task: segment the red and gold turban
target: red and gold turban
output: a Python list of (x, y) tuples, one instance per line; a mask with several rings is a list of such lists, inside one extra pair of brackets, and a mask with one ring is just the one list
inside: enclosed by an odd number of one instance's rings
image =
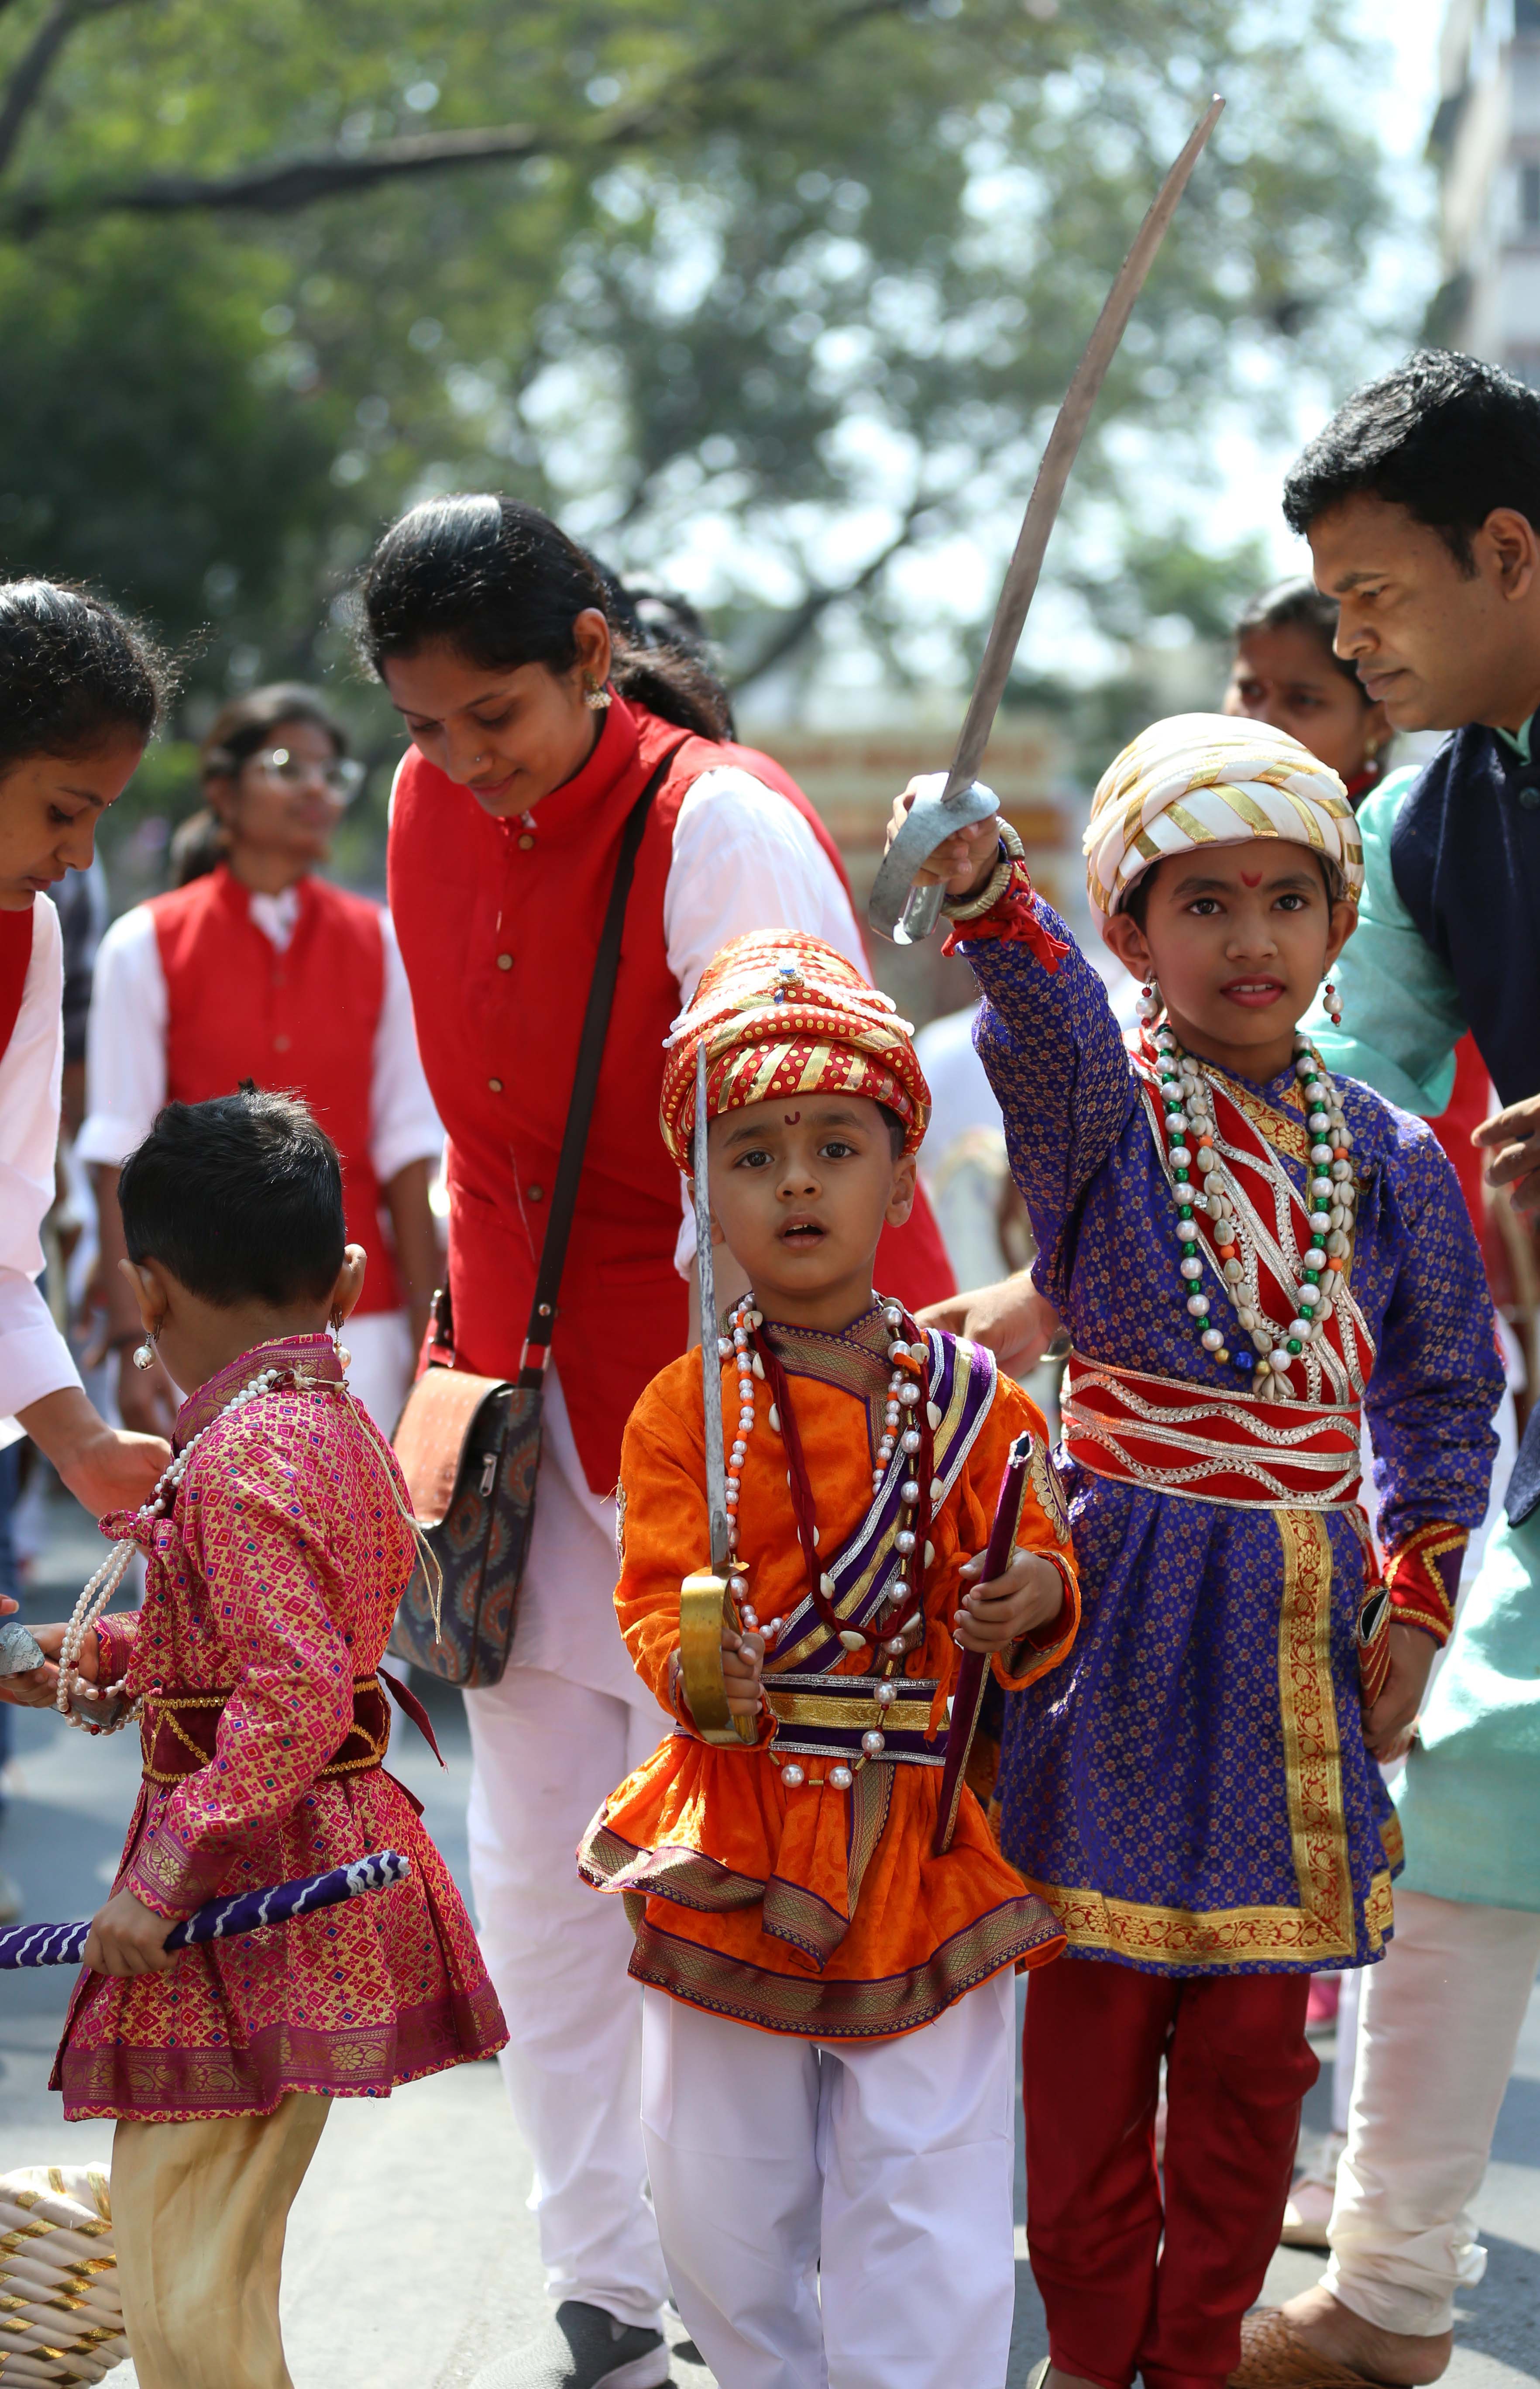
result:
[(707, 1098), (711, 1118), (769, 1098), (834, 1092), (869, 1098), (888, 1106), (904, 1124), (907, 1153), (920, 1146), (930, 1114), (930, 1094), (905, 1021), (898, 1018), (892, 999), (873, 989), (847, 959), (816, 937), (784, 930), (755, 932), (723, 946), (704, 972), (691, 1004), (674, 1024), (663, 1081), (660, 1125), (670, 1155), (687, 1175), (693, 1168), (697, 1051), (704, 1041), (707, 1059)]

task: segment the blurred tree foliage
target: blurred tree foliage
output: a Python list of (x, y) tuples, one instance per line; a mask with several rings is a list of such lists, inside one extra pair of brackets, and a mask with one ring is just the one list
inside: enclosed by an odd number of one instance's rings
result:
[[(740, 674), (809, 650), (831, 604), (859, 605), (871, 635), (898, 657), (911, 607), (891, 560), (1015, 512), (1077, 352), (1142, 211), (1210, 88), (1229, 100), (1114, 367), (1078, 480), (1080, 503), (1137, 497), (1152, 448), (1202, 474), (1210, 413), (1258, 380), (1346, 358), (1381, 201), (1363, 60), (1328, 0), (0, 0), (0, 567), (92, 576), (179, 637), (203, 633), (194, 681), (209, 691), (338, 661), (340, 592), (384, 517), (424, 492), (499, 483), (546, 503), (622, 566), (655, 571), (695, 542)], [(1133, 540), (1124, 564), (1086, 593), (1114, 633), (1151, 601), (1201, 621), (1227, 578), (1196, 545), (1162, 556)]]

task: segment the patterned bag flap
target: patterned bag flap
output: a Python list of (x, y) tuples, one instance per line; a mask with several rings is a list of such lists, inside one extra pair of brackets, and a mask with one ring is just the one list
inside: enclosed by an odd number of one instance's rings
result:
[(393, 1447), (404, 1475), (418, 1524), (428, 1529), (439, 1526), (450, 1512), (477, 1419), (488, 1399), (505, 1389), (507, 1381), (437, 1366), (428, 1368), (411, 1389), (396, 1430)]

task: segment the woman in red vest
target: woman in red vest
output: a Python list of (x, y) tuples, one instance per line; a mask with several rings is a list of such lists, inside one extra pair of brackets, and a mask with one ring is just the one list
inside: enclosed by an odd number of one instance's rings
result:
[(167, 1100), (196, 1102), (232, 1092), (244, 1080), (302, 1095), (337, 1145), (343, 1165), (348, 1235), (370, 1256), (363, 1295), (349, 1324), (350, 1383), (387, 1434), (398, 1416), (440, 1261), (426, 1189), (441, 1139), (417, 1054), (410, 995), (389, 921), (378, 906), (315, 876), (363, 772), (347, 755), (344, 734), (320, 697), (302, 686), (279, 684), (234, 701), (220, 713), (202, 747), (206, 811), (177, 836), (185, 884), (121, 915), (98, 949), (87, 1057), (88, 1116), (75, 1151), (95, 1168), (112, 1345), (120, 1350), (120, 1405), (126, 1422), (159, 1424), (174, 1414), (175, 1393), (159, 1367), (142, 1374), (131, 1365), (139, 1320), (112, 1264), (123, 1248), (116, 1171)]
[[(393, 798), (388, 888), (430, 1085), (449, 1135), (450, 1284), (457, 1359), (467, 1370), (508, 1377), (518, 1371), (590, 978), (625, 819), (655, 768), (667, 764), (642, 839), (622, 941), (618, 982), (551, 1348), (539, 1494), (511, 1663), (499, 1685), (467, 1693), (475, 1759), (469, 1829), (482, 1946), (511, 2030), (504, 2074), (535, 2164), (536, 2201), (555, 2322), (505, 2370), (526, 2389), (586, 2389), (616, 2378), (637, 2389), (668, 2378), (660, 2308), (668, 2289), (645, 2189), (639, 2113), (640, 2009), (626, 1973), (629, 1935), (577, 1882), (572, 1849), (603, 1797), (656, 1742), (660, 1716), (633, 1673), (614, 1617), (616, 1486), (622, 1427), (648, 1379), (686, 1348), (692, 1235), (657, 1126), (666, 1035), (713, 952), (740, 932), (783, 926), (813, 932), (867, 967), (838, 854), (808, 801), (770, 759), (732, 743), (727, 700), (696, 652), (655, 637), (583, 552), (533, 507), (482, 495), (425, 504), (386, 534), (363, 579), (363, 646), (412, 734)], [(948, 1290), (949, 1273), (927, 1212), (880, 1259), (884, 1289), (916, 1304)]]

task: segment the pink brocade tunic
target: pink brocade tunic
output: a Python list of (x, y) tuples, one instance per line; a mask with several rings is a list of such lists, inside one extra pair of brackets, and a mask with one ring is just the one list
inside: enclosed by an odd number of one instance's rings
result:
[[(116, 1883), (172, 1920), (225, 1894), (283, 1883), (392, 1846), (412, 1860), (407, 1881), (248, 1936), (184, 1949), (171, 1972), (125, 1979), (82, 1974), (51, 2077), (70, 2118), (105, 2115), (171, 2121), (271, 2112), (289, 2091), (380, 2097), (399, 2084), (494, 2051), (507, 2035), (462, 1900), (409, 1795), (381, 1768), (322, 1778), (350, 1729), (354, 1682), (375, 1673), (413, 1564), (414, 1541), (386, 1474), (400, 1477), (344, 1390), (331, 1344), (322, 1335), (258, 1348), (197, 1391), (178, 1415), (176, 1448), (207, 1426), (166, 1518), (114, 1514), (103, 1531), (139, 1543), (147, 1555), (145, 1607), (102, 1628), (103, 1681), (127, 1675), (128, 1693), (227, 1692), (212, 1761), (172, 1784), (143, 1784)], [(223, 1405), (258, 1370), (292, 1367), (297, 1377), (226, 1417)]]

